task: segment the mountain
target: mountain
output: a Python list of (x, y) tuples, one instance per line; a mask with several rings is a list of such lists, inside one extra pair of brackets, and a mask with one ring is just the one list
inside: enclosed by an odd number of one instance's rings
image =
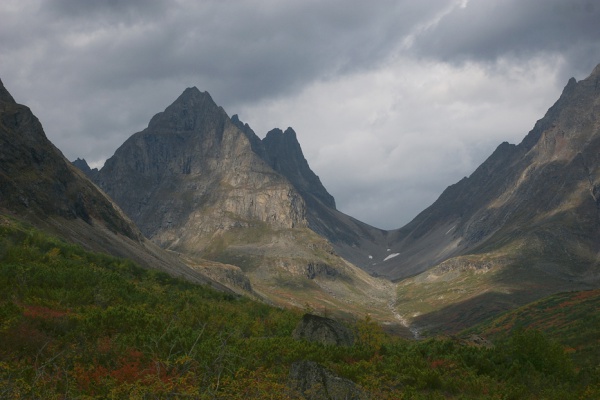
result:
[[(480, 252), (508, 241), (512, 242), (525, 237), (541, 239), (550, 226), (561, 231), (552, 238), (561, 242), (566, 238), (580, 240), (582, 235), (594, 255), (600, 226), (598, 222), (598, 196), (600, 177), (600, 168), (597, 149), (600, 143), (597, 110), (600, 100), (600, 67), (596, 68), (587, 79), (577, 82), (572, 77), (559, 99), (537, 123), (519, 145), (502, 143), (488, 159), (470, 176), (447, 188), (434, 204), (430, 206), (404, 227), (393, 233), (395, 250), (403, 254), (396, 265), (384, 271), (394, 279), (417, 273), (452, 256), (474, 252)], [(579, 254), (574, 248), (564, 248), (567, 254)]]
[(387, 265), (377, 266), (376, 272), (401, 281), (397, 305), (403, 313), (413, 314), (415, 322), (427, 327), (444, 325), (458, 329), (474, 321), (559, 291), (591, 289), (600, 285), (600, 118), (600, 64), (590, 76), (579, 82), (572, 78), (567, 84), (558, 100), (518, 145), (502, 143), (486, 161), (470, 176), (447, 188), (435, 202), (404, 227), (390, 234), (392, 251), (401, 254)]
[(305, 200), (310, 201), (315, 198), (327, 206), (335, 209), (335, 201), (322, 184), (319, 178), (310, 168), (303, 154), (295, 132), (292, 128), (288, 128), (284, 133), (281, 129), (276, 128), (268, 132), (266, 136), (262, 141), (268, 156), (267, 160), (272, 168), (276, 171), (287, 177), (294, 186), (301, 194)]
[(189, 88), (165, 111), (154, 116), (145, 130), (130, 137), (116, 152), (99, 172), (96, 181), (138, 225), (145, 235), (161, 245), (174, 250), (198, 248), (203, 234), (236, 227), (248, 227), (252, 220), (266, 221), (270, 227), (287, 228), (305, 225), (305, 206), (300, 196), (286, 180), (271, 170), (268, 165), (252, 152), (247, 138), (230, 120), (223, 109), (215, 104), (208, 93), (201, 93), (197, 88)]
[(134, 240), (139, 240), (141, 236), (139, 232), (112, 204), (106, 196), (97, 196), (91, 183), (80, 179), (80, 174), (65, 161), (60, 151), (53, 146), (47, 138), (40, 123), (27, 107), (17, 104), (7, 90), (0, 83), (0, 139), (1, 143), (0, 164), (1, 193), (0, 204), (3, 208), (9, 208), (24, 214), (57, 216), (69, 220), (79, 219), (90, 224), (95, 220), (100, 220), (112, 231)]
[[(338, 252), (334, 235), (323, 235), (318, 228), (339, 215), (334, 200), (308, 165), (293, 130), (273, 130), (262, 140), (236, 116), (229, 118), (225, 111), (214, 102), (209, 94), (194, 87), (185, 90), (172, 104), (152, 118), (147, 128), (126, 140), (93, 179), (127, 214), (154, 243), (179, 254), (190, 265), (218, 262), (237, 266), (250, 280), (253, 290), (269, 302), (281, 305), (332, 309), (342, 313), (360, 314), (368, 312), (382, 319), (398, 323), (388, 306), (393, 290), (390, 283), (373, 277), (351, 263)], [(357, 243), (362, 239), (353, 231), (346, 235), (355, 237)], [(327, 229), (334, 229), (341, 224), (337, 223)]]
[[(190, 266), (215, 262), (235, 265), (250, 280), (254, 292), (278, 305), (329, 307), (341, 312), (357, 313), (368, 311), (385, 320), (390, 318), (412, 323), (413, 331), (442, 329), (456, 331), (491, 315), (560, 291), (591, 289), (599, 284), (600, 221), (598, 212), (600, 193), (599, 138), (597, 118), (600, 66), (590, 76), (580, 82), (570, 79), (561, 96), (519, 145), (503, 143), (472, 175), (447, 188), (437, 200), (402, 229), (387, 231), (374, 228), (336, 210), (335, 201), (306, 162), (293, 128), (271, 130), (262, 141), (236, 114), (231, 119), (206, 93), (190, 87), (164, 111), (154, 116), (146, 129), (131, 136), (92, 179), (115, 200), (153, 242), (180, 255)], [(395, 294), (390, 283), (374, 277), (383, 276), (398, 282)]]
[(218, 284), (197, 271), (193, 270), (146, 239), (135, 225), (113, 202), (66, 159), (62, 154), (47, 138), (41, 124), (28, 107), (17, 104), (0, 80), (0, 221), (17, 220), (35, 226), (69, 241), (83, 245), (87, 249), (132, 259), (147, 268), (161, 269), (173, 275), (182, 276), (196, 282)]

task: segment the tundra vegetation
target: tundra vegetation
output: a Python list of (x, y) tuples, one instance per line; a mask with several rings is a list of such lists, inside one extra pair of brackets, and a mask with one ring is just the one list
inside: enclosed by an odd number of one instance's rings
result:
[[(0, 398), (187, 398), (210, 399), (302, 399), (304, 394), (292, 392), (288, 381), (291, 364), (302, 359), (317, 362), (342, 377), (352, 380), (374, 399), (431, 399), (446, 398), (539, 399), (600, 398), (600, 368), (598, 364), (598, 346), (585, 348), (597, 354), (581, 357), (576, 349), (561, 342), (560, 331), (520, 328), (521, 313), (509, 320), (513, 323), (489, 324), (484, 328), (495, 332), (494, 346), (478, 347), (452, 337), (436, 337), (418, 341), (399, 338), (386, 334), (369, 316), (347, 323), (357, 338), (351, 347), (326, 346), (292, 338), (292, 332), (302, 317), (301, 311), (280, 309), (184, 281), (161, 272), (142, 269), (130, 261), (90, 252), (8, 219), (3, 219), (0, 225)], [(590, 296), (582, 296), (591, 310), (598, 310), (600, 295), (592, 305)], [(577, 296), (569, 297), (570, 306), (578, 308)], [(577, 332), (569, 331), (569, 340), (576, 342)], [(592, 328), (598, 331), (597, 326), (580, 331), (586, 336)], [(538, 328), (549, 328), (540, 322), (534, 325)]]

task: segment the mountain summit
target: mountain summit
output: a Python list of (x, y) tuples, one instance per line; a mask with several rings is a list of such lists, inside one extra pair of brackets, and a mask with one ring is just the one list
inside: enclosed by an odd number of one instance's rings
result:
[(224, 127), (220, 125), (224, 122), (226, 115), (223, 109), (216, 105), (208, 92), (201, 92), (195, 87), (184, 89), (184, 92), (163, 112), (156, 114), (149, 123), (148, 130), (155, 132), (168, 132), (172, 133), (185, 132), (194, 132), (201, 133), (206, 131), (211, 132), (222, 132)]
[(268, 132), (266, 136), (262, 141), (268, 155), (268, 161), (272, 168), (288, 178), (297, 190), (302, 194), (304, 199), (308, 201), (312, 198), (316, 198), (328, 207), (335, 209), (335, 201), (322, 184), (319, 178), (310, 168), (304, 156), (295, 132), (292, 128), (287, 128), (284, 132), (279, 129), (274, 129)]

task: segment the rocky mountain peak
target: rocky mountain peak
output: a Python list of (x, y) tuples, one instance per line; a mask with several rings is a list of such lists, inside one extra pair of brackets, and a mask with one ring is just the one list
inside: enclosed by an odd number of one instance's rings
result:
[(249, 129), (249, 125), (247, 123), (243, 123), (239, 118), (238, 114), (235, 114), (231, 116), (231, 120), (236, 126), (241, 127), (248, 127)]
[(9, 103), (16, 103), (14, 99), (6, 89), (3, 84), (1, 80), (0, 81), (0, 104)]
[(224, 119), (228, 118), (224, 110), (216, 104), (208, 92), (202, 92), (195, 87), (191, 87), (186, 89), (175, 101), (162, 112), (155, 115), (149, 123), (148, 128), (157, 131), (169, 132), (173, 133), (180, 132), (200, 132), (208, 130), (222, 129)]
[(297, 138), (296, 132), (290, 127), (288, 127), (284, 132), (284, 138), (288, 138), (288, 140), (292, 140), (298, 143)]
[(193, 107), (197, 105), (204, 108), (208, 105), (218, 108), (211, 96), (207, 91), (201, 92), (197, 87), (193, 86), (185, 89), (182, 93), (175, 101), (173, 104), (181, 104)]
[(97, 173), (98, 173), (98, 169), (97, 168), (91, 169), (86, 160), (84, 159), (77, 158), (76, 160), (72, 161), (72, 164), (77, 168), (83, 172), (87, 177), (93, 180)]
[(250, 142), (253, 151), (257, 154), (264, 160), (269, 164), (268, 156), (260, 138), (259, 138), (248, 124), (240, 120), (238, 115), (234, 114), (231, 118), (231, 122), (241, 131), (244, 133)]
[(264, 140), (272, 145), (276, 142), (276, 146), (285, 147), (291, 150), (292, 149), (297, 152), (298, 151), (302, 153), (301, 147), (298, 141), (296, 132), (290, 127), (289, 127), (284, 131), (278, 128), (275, 128), (268, 132)]
[(290, 126), (284, 132), (279, 128), (275, 128), (268, 132), (265, 138), (267, 140), (285, 140), (291, 143), (295, 142), (298, 143), (296, 133)]
[(232, 121), (222, 108), (216, 105), (208, 93), (200, 91), (196, 88), (188, 88), (167, 108), (153, 117), (147, 129), (132, 136), (119, 148), (100, 171), (95, 182), (111, 196), (139, 226), (146, 235), (162, 246), (180, 249), (200, 249), (215, 233), (260, 224), (276, 229), (286, 229), (304, 225), (304, 204), (299, 194), (283, 176), (275, 174), (259, 153), (262, 144), (251, 129), (236, 118)]
[(301, 193), (305, 199), (310, 202), (312, 198), (317, 199), (325, 205), (335, 209), (335, 200), (327, 191), (316, 174), (311, 170), (307, 161), (304, 156), (295, 131), (292, 128), (288, 127), (285, 132), (278, 128), (269, 131), (266, 136), (262, 141), (268, 156), (268, 161), (273, 169), (287, 177)]
[(85, 159), (78, 158), (72, 162), (72, 164), (84, 172), (91, 171), (91, 169)]

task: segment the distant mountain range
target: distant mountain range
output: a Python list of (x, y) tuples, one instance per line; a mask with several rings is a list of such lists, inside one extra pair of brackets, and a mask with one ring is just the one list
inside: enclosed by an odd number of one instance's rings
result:
[(189, 87), (167, 108), (153, 117), (145, 130), (132, 135), (98, 171), (79, 159), (72, 163), (90, 179), (70, 165), (45, 136), (38, 121), (25, 106), (17, 105), (2, 85), (0, 93), (0, 205), (5, 213), (58, 232), (65, 238), (86, 244), (90, 248), (130, 257), (148, 267), (156, 267), (279, 305), (320, 308), (343, 315), (370, 314), (383, 323), (408, 326), (414, 331), (435, 330), (454, 331), (501, 312), (560, 291), (600, 287), (600, 118), (600, 65), (580, 83), (571, 78), (561, 96), (518, 146), (504, 143), (470, 176), (447, 188), (435, 202), (404, 227), (386, 232), (337, 211), (335, 201), (309, 166), (293, 129), (273, 129), (261, 140), (249, 126), (216, 105), (208, 93)]

